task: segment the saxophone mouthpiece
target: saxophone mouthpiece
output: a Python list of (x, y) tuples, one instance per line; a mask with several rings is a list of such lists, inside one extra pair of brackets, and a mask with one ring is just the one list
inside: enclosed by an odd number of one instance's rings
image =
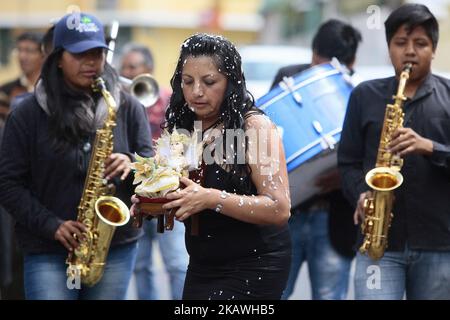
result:
[(104, 80), (99, 76), (94, 76), (93, 79), (92, 87), (93, 91), (100, 91), (106, 90), (106, 88)]
[(404, 66), (403, 71), (411, 72), (412, 70), (413, 64), (411, 63), (406, 63)]

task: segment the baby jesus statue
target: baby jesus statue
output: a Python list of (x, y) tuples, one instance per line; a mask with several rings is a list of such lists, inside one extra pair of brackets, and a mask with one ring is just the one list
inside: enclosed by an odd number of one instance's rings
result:
[[(174, 129), (172, 134), (165, 130), (159, 139), (155, 142), (155, 156), (150, 158), (146, 158), (136, 155), (136, 162), (132, 163), (131, 166), (135, 173), (133, 184), (140, 184), (135, 188), (135, 192), (140, 201), (140, 207), (143, 211), (151, 213), (158, 213), (163, 212), (162, 205), (167, 202), (165, 195), (176, 190), (180, 187), (180, 177), (188, 177), (189, 171), (197, 169), (201, 158), (201, 144), (196, 142), (196, 136), (195, 131), (191, 137)], [(164, 225), (166, 229), (171, 230), (173, 226), (173, 216), (171, 214), (169, 222)], [(142, 215), (139, 215), (138, 220), (135, 224), (139, 227), (142, 223)], [(164, 227), (159, 226), (158, 231), (163, 233)], [(158, 222), (164, 224), (159, 217)], [(158, 216), (163, 219), (165, 216)]]

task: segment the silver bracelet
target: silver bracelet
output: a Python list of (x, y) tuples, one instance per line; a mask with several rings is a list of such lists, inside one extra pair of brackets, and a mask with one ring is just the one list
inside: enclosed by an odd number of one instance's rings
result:
[(218, 203), (215, 209), (215, 210), (217, 213), (221, 213), (223, 208), (223, 205), (219, 203)]
[[(224, 190), (222, 190), (220, 194), (220, 198), (222, 199), (226, 199), (226, 198), (230, 197), (230, 194), (228, 193)], [(223, 205), (220, 203), (218, 203), (215, 209), (215, 210), (217, 213), (221, 213), (223, 208)]]

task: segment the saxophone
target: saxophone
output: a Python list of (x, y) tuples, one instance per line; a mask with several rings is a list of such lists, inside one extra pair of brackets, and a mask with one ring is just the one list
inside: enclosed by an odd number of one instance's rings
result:
[(94, 80), (93, 91), (100, 91), (108, 107), (108, 113), (103, 127), (97, 130), (84, 186), (82, 197), (79, 204), (77, 221), (83, 223), (87, 230), (79, 240), (79, 245), (74, 251), (70, 252), (66, 261), (68, 265), (67, 276), (72, 279), (80, 277), (82, 283), (88, 286), (93, 286), (100, 280), (103, 274), (106, 260), (112, 238), (116, 227), (124, 225), (130, 220), (130, 213), (128, 207), (119, 199), (110, 195), (112, 189), (107, 186), (104, 177), (105, 161), (113, 151), (113, 129), (116, 124), (116, 103), (113, 97), (106, 89), (104, 80), (99, 77)]
[(398, 188), (403, 182), (403, 177), (400, 172), (403, 162), (399, 156), (390, 152), (388, 148), (391, 141), (393, 133), (399, 128), (403, 126), (403, 119), (404, 115), (402, 107), (403, 103), (406, 99), (404, 95), (405, 86), (412, 68), (412, 64), (407, 64), (401, 73), (397, 93), (393, 98), (395, 104), (388, 104), (386, 108), (383, 126), (376, 161), (376, 166), (366, 174), (365, 181), (372, 190), (372, 195), (368, 197), (364, 200), (364, 221), (361, 226), (364, 237), (364, 241), (359, 250), (362, 254), (367, 253), (370, 258), (377, 260), (383, 256), (388, 243), (388, 232), (393, 216), (392, 211), (394, 199), (394, 190)]

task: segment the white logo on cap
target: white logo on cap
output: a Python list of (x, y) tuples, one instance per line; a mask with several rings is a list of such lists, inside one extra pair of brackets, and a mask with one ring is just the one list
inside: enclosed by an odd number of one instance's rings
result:
[(66, 25), (69, 30), (72, 30), (76, 28), (80, 25), (81, 17), (80, 12), (74, 12), (70, 14), (66, 21)]
[(86, 23), (82, 22), (76, 27), (76, 30), (80, 32), (80, 33), (87, 32), (98, 32), (99, 30), (99, 29), (95, 23), (91, 22)]
[(69, 30), (73, 30), (74, 29), (81, 33), (86, 32), (93, 32), (95, 33), (99, 31), (99, 29), (97, 25), (88, 17), (87, 16), (81, 17), (80, 12), (78, 12), (74, 11), (74, 12), (70, 14), (66, 21), (66, 25)]

